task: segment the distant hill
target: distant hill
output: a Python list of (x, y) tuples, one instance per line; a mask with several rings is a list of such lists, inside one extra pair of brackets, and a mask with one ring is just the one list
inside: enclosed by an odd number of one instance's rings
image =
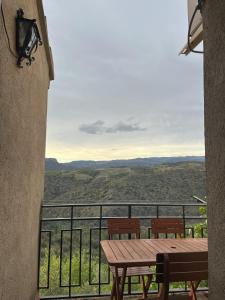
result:
[(67, 163), (60, 163), (54, 158), (46, 158), (45, 162), (45, 166), (46, 170), (63, 170), (86, 169), (104, 169), (108, 168), (139, 167), (145, 167), (163, 164), (170, 164), (182, 162), (204, 162), (205, 159), (204, 156), (180, 156), (176, 157), (155, 157), (143, 158), (139, 158), (124, 160), (99, 161), (74, 161)]
[(182, 162), (166, 164), (159, 164), (146, 167), (131, 167), (98, 169), (60, 170), (47, 171), (45, 177), (45, 202), (50, 203), (81, 203), (130, 202), (169, 202), (188, 203), (193, 202), (192, 195), (197, 195), (200, 197), (205, 197), (205, 167), (203, 162)]

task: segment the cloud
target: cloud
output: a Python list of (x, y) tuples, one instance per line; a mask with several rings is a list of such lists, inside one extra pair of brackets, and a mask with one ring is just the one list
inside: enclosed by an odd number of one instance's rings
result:
[(121, 121), (111, 126), (105, 126), (105, 122), (101, 120), (99, 120), (95, 122), (90, 124), (84, 124), (80, 125), (79, 130), (88, 134), (95, 134), (110, 133), (129, 132), (144, 131), (147, 129), (140, 126), (139, 123), (126, 123)]
[(90, 124), (82, 124), (79, 128), (80, 131), (90, 134), (101, 134), (104, 130), (104, 121), (99, 120), (95, 122)]
[(130, 124), (122, 122), (119, 122), (114, 125), (114, 126), (106, 128), (105, 132), (108, 133), (126, 132), (143, 131), (147, 130), (145, 129), (147, 128), (142, 128), (138, 123), (132, 124)]

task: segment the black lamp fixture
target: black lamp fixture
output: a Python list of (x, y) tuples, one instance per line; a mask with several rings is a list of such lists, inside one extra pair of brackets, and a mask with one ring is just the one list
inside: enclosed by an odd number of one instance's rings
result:
[(42, 43), (37, 24), (36, 23), (36, 19), (30, 19), (24, 18), (24, 12), (21, 8), (17, 10), (16, 25), (16, 49), (18, 56), (18, 58), (17, 63), (18, 67), (22, 68), (22, 61), (25, 59), (29, 60), (25, 63), (29, 66), (36, 59), (32, 56), (36, 51), (38, 47), (38, 46), (42, 45)]

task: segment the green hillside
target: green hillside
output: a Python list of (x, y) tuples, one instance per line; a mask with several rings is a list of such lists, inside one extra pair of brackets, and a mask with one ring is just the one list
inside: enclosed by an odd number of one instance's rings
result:
[(47, 171), (45, 178), (45, 195), (44, 197), (45, 203), (84, 203), (127, 202), (182, 202), (187, 203), (191, 201), (191, 195), (197, 195), (204, 198), (205, 194), (205, 170), (204, 163), (200, 162), (183, 162), (185, 163), (166, 164), (148, 167), (138, 167), (132, 168), (128, 167), (122, 168), (113, 168), (93, 170), (89, 169), (84, 169), (68, 171)]

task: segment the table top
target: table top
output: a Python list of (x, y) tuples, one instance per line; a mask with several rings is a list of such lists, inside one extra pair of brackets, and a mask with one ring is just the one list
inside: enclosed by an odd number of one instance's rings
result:
[(204, 238), (184, 238), (178, 239), (172, 238), (174, 239), (150, 239), (116, 240), (104, 240), (100, 242), (102, 248), (107, 260), (108, 264), (112, 266), (123, 267), (128, 266), (126, 267), (138, 266), (155, 265), (156, 261), (156, 254), (159, 253), (184, 252), (191, 252), (208, 251), (208, 239)]

